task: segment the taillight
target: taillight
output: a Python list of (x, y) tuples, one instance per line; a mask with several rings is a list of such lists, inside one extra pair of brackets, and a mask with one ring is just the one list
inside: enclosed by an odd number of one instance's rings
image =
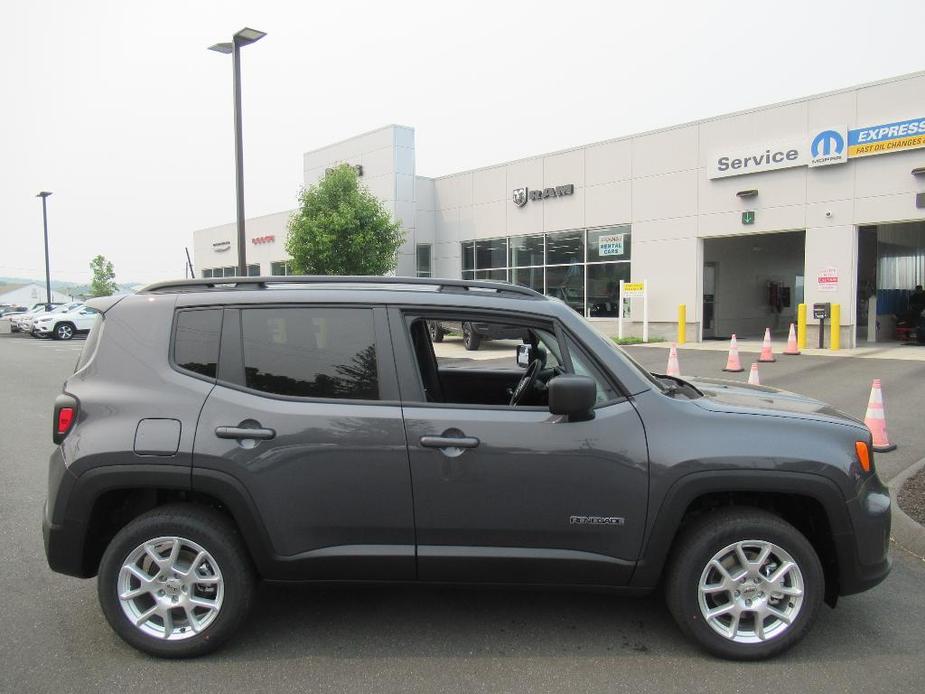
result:
[(71, 396), (66, 394), (62, 394), (56, 399), (55, 404), (53, 422), (53, 443), (60, 444), (71, 430), (76, 422), (78, 409), (77, 401)]

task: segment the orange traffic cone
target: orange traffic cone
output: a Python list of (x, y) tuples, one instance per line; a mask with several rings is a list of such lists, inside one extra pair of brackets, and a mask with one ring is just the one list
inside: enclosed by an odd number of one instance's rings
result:
[(873, 450), (877, 452), (886, 452), (894, 450), (897, 445), (890, 443), (886, 430), (884, 406), (880, 379), (874, 379), (865, 418), (865, 423), (873, 435)]
[(744, 371), (741, 365), (739, 358), (735, 333), (731, 337), (730, 346), (726, 365), (723, 371), (730, 372), (740, 372)]
[(751, 385), (760, 385), (758, 366), (757, 362), (753, 362), (751, 366), (749, 375), (747, 383)]
[(666, 372), (667, 376), (681, 377), (676, 346), (673, 342), (670, 349)]
[(794, 324), (791, 322), (787, 345), (787, 346), (783, 353), (786, 355), (799, 355), (800, 353), (797, 343), (795, 328)]
[(758, 359), (759, 362), (775, 362), (776, 360), (773, 354), (769, 328), (766, 328), (761, 353)]

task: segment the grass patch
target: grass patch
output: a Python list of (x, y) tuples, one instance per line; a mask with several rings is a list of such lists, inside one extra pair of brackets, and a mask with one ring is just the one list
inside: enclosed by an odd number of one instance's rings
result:
[[(643, 341), (641, 337), (630, 336), (621, 338), (617, 337), (612, 337), (612, 340), (619, 345), (632, 345), (643, 344)], [(662, 343), (666, 341), (664, 337), (654, 337), (650, 336), (648, 342), (649, 343)]]

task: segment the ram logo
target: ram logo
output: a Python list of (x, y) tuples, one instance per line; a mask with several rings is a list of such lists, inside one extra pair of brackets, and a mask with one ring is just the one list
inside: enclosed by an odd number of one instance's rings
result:
[(515, 205), (519, 207), (523, 207), (527, 203), (528, 197), (528, 189), (524, 187), (513, 189), (513, 194), (512, 198)]

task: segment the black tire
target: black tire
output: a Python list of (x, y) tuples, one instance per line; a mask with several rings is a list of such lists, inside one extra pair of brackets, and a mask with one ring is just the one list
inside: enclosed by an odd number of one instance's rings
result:
[[(139, 650), (158, 657), (173, 658), (197, 657), (209, 653), (223, 644), (243, 623), (250, 609), (255, 589), (255, 577), (252, 562), (234, 525), (225, 516), (210, 508), (188, 504), (172, 504), (154, 509), (136, 518), (118, 532), (104, 552), (98, 573), (98, 595), (103, 612), (114, 631), (126, 642)], [(178, 536), (194, 542), (211, 554), (220, 569), (224, 585), (224, 595), (218, 615), (199, 634), (180, 640), (165, 640), (146, 633), (131, 623), (122, 608), (118, 593), (118, 579), (123, 563), (135, 549), (147, 541), (164, 536)]]
[(72, 339), (76, 331), (76, 329), (74, 325), (70, 323), (62, 323), (55, 325), (54, 329), (51, 334), (54, 339), (59, 340), (68, 340)]
[(438, 322), (430, 322), (428, 325), (432, 342), (437, 343), (443, 342), (445, 336), (445, 332)]
[(478, 351), (481, 341), (481, 336), (476, 332), (474, 330), (471, 323), (466, 322), (462, 324), (463, 334), (463, 338), (464, 346), (467, 351)]
[[(707, 514), (696, 521), (678, 537), (673, 546), (674, 557), (667, 569), (665, 589), (668, 608), (683, 632), (712, 654), (730, 660), (759, 660), (775, 656), (790, 648), (807, 633), (817, 616), (825, 591), (825, 579), (820, 561), (813, 547), (802, 533), (778, 516), (759, 509), (734, 507)], [(803, 581), (803, 602), (793, 621), (782, 633), (757, 643), (738, 643), (718, 633), (705, 621), (699, 602), (699, 585), (702, 573), (713, 556), (729, 545), (744, 540), (758, 540), (773, 543), (789, 554), (801, 572)]]

